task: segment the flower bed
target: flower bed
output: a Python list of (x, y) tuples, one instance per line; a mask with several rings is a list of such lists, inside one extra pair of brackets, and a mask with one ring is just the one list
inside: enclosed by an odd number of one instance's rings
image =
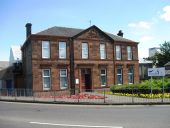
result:
[(104, 99), (104, 96), (95, 95), (89, 94), (84, 94), (82, 93), (81, 95), (81, 93), (77, 95), (68, 95), (54, 96), (42, 96), (39, 98), (55, 98), (58, 99), (56, 98), (63, 99)]
[(147, 98), (152, 98), (150, 99), (155, 98), (162, 98), (162, 97), (166, 98), (170, 98), (170, 93), (164, 93), (164, 95), (162, 94), (135, 94), (121, 93), (113, 93), (113, 95), (123, 96), (127, 96), (132, 97), (133, 96), (134, 97)]

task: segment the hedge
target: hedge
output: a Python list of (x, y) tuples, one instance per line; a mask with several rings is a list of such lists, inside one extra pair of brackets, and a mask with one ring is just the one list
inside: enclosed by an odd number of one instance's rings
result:
[[(153, 79), (152, 82), (149, 80), (142, 81), (141, 83), (137, 84), (121, 85), (112, 85), (110, 89), (113, 93), (130, 93), (128, 94), (136, 93), (140, 93), (147, 94), (151, 93), (151, 86), (152, 88), (152, 93), (155, 94), (162, 93), (163, 84), (162, 79)], [(170, 92), (170, 80), (169, 78), (165, 78), (164, 81), (164, 91), (166, 92)]]

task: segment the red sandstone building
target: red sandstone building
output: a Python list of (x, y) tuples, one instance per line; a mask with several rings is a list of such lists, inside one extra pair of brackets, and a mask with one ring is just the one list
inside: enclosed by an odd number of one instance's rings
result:
[(123, 38), (123, 34), (120, 30), (118, 36), (104, 32), (96, 26), (92, 26), (84, 30), (80, 29), (60, 27), (53, 27), (43, 31), (35, 34), (31, 34), (31, 24), (27, 22), (26, 27), (27, 38), (22, 47), (22, 58), (23, 72), (24, 82), (25, 88), (33, 89), (35, 91), (60, 90), (67, 89), (77, 89), (84, 90), (103, 88), (107, 88), (112, 85), (119, 84), (131, 84), (139, 82), (139, 77), (138, 70), (139, 72), (138, 53), (138, 43), (127, 39)]

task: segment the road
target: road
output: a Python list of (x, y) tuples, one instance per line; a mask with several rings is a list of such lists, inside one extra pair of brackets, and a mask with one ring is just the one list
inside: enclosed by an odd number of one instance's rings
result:
[(42, 104), (20, 103), (0, 102), (0, 128), (170, 128), (170, 105), (151, 106), (145, 105), (147, 106), (110, 106), (98, 106), (88, 105), (90, 106), (84, 105), (66, 105), (46, 104)]

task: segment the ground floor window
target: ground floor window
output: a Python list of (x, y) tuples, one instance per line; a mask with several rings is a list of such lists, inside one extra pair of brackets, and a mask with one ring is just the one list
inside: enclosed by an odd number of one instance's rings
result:
[(60, 69), (60, 88), (62, 89), (66, 89), (68, 87), (67, 78), (67, 69)]
[(129, 84), (133, 84), (134, 82), (134, 71), (133, 66), (129, 66), (128, 69), (128, 82)]
[(107, 80), (106, 69), (101, 69), (100, 73), (101, 79), (101, 86), (106, 86)]
[(123, 83), (123, 76), (122, 75), (123, 71), (122, 66), (118, 66), (117, 69), (117, 83), (118, 85), (122, 85)]
[(42, 73), (43, 81), (43, 90), (49, 90), (51, 87), (51, 82), (50, 69), (43, 69)]
[(2, 80), (0, 80), (0, 90), (2, 87)]

